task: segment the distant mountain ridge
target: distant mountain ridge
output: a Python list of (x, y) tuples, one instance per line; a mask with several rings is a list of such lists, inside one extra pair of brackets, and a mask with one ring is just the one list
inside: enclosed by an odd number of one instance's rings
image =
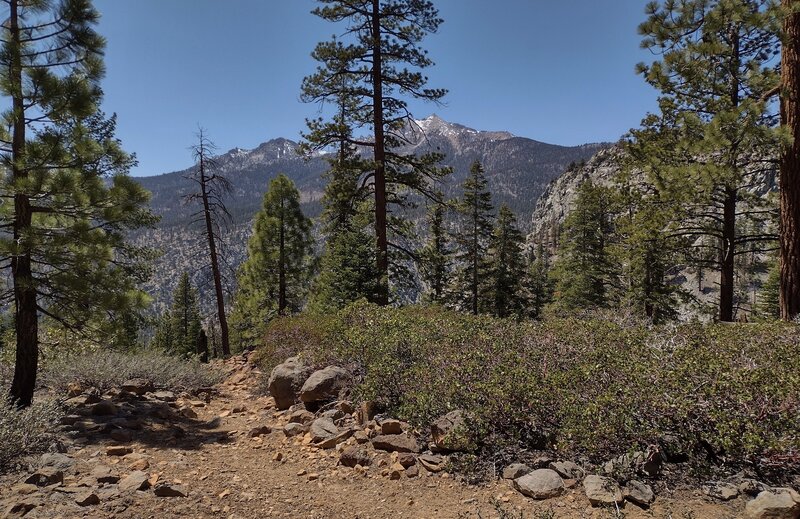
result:
[[(439, 152), (445, 155), (443, 165), (451, 166), (454, 171), (444, 182), (442, 188), (447, 197), (457, 196), (472, 163), (479, 159), (484, 165), (496, 207), (505, 202), (517, 213), (521, 225), (527, 229), (536, 201), (549, 183), (563, 173), (569, 164), (586, 160), (610, 145), (602, 143), (568, 147), (544, 143), (502, 131), (479, 131), (433, 115), (408, 126), (406, 135), (410, 143), (400, 151), (410, 153)], [(219, 173), (227, 177), (234, 189), (226, 203), (234, 219), (227, 237), (229, 279), (244, 256), (252, 217), (260, 207), (262, 198), (270, 180), (283, 172), (294, 181), (301, 193), (304, 212), (313, 218), (319, 214), (325, 185), (323, 174), (329, 167), (323, 152), (309, 158), (297, 154), (298, 142), (284, 138), (275, 138), (252, 149), (234, 148), (216, 157)], [(185, 269), (193, 274), (195, 282), (204, 284), (206, 275), (196, 272), (202, 260), (202, 245), (197, 236), (197, 229), (189, 226), (196, 208), (188, 207), (181, 202), (192, 186), (185, 176), (192, 168), (186, 170), (136, 179), (152, 193), (151, 207), (162, 219), (155, 231), (138, 238), (161, 249), (165, 253), (156, 266), (156, 278), (149, 286), (160, 308), (167, 301), (179, 274)]]

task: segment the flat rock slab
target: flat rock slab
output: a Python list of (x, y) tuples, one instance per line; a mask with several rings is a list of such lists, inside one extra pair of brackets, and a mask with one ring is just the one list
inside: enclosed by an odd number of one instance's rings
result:
[(183, 486), (177, 485), (164, 483), (155, 487), (154, 494), (159, 497), (187, 497), (187, 492)]
[(617, 482), (611, 478), (595, 475), (590, 475), (585, 478), (583, 482), (586, 495), (592, 506), (607, 506), (622, 503), (624, 498), (621, 490)]
[(559, 496), (564, 492), (564, 485), (560, 476), (554, 471), (550, 469), (539, 469), (531, 472), (514, 480), (513, 485), (522, 494), (537, 500), (547, 499)]
[(757, 497), (747, 503), (745, 510), (745, 517), (749, 519), (796, 519), (800, 517), (800, 495), (793, 490), (780, 488), (759, 493)]
[(142, 490), (147, 490), (150, 486), (148, 474), (142, 471), (134, 471), (120, 481), (118, 487), (121, 492), (132, 492)]
[(420, 453), (421, 449), (416, 439), (406, 434), (396, 434), (394, 435), (379, 435), (372, 439), (372, 444), (375, 449), (393, 452), (403, 452)]

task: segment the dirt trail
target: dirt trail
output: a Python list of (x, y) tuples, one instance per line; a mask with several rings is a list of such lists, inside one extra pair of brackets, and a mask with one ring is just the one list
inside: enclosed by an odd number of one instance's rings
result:
[[(253, 395), (257, 372), (240, 357), (224, 364), (231, 374), (207, 402), (194, 399), (172, 403), (172, 411), (190, 407), (198, 416), (187, 410), (168, 419), (140, 418), (141, 427), (129, 441), (117, 432), (113, 435), (124, 441), (110, 439), (107, 427), (75, 435), (66, 454), (75, 464), (64, 470), (64, 481), (41, 489), (21, 483), (29, 473), (0, 477), (0, 513), (15, 517), (28, 508), (25, 518), (172, 518), (261, 518), (265, 517), (382, 519), (387, 518), (518, 518), (521, 511), (525, 518), (634, 518), (714, 519), (741, 517), (745, 502), (741, 499), (723, 504), (710, 502), (698, 492), (683, 492), (668, 496), (660, 495), (651, 509), (646, 511), (628, 503), (619, 516), (614, 510), (592, 508), (579, 485), (559, 498), (536, 502), (516, 492), (506, 480), (482, 486), (467, 486), (445, 473), (432, 474), (421, 468), (417, 477), (392, 480), (384, 473), (390, 463), (390, 454), (376, 451), (372, 465), (364, 472), (338, 465), (339, 453), (336, 449), (322, 450), (303, 444), (302, 438), (286, 438), (281, 428), (287, 421), (286, 413), (276, 411), (272, 398)], [(157, 497), (154, 491), (127, 490), (114, 477), (125, 477), (140, 468), (155, 486), (165, 483), (186, 497)], [(108, 446), (130, 447), (132, 452), (120, 457), (109, 455)], [(250, 438), (250, 430), (267, 425), (273, 432)], [(109, 473), (111, 477), (99, 484), (97, 474)], [(496, 510), (497, 502), (509, 515)]]

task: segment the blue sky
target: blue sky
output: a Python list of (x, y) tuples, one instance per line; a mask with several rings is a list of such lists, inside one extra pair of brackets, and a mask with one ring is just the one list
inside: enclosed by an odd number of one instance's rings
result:
[[(310, 53), (317, 42), (339, 32), (338, 28), (311, 15), (314, 0), (96, 0), (95, 5), (103, 16), (98, 30), (108, 39), (104, 110), (119, 114), (118, 134), (127, 150), (137, 153), (140, 163), (134, 175), (150, 175), (182, 169), (192, 163), (189, 151), (198, 123), (207, 129), (222, 151), (235, 147), (251, 148), (274, 137), (298, 138), (306, 117), (315, 116), (317, 107), (299, 102), (300, 80), (315, 69)], [(434, 112), (445, 119), (483, 130), (503, 130), (542, 141), (567, 145), (614, 140), (639, 122), (646, 112), (655, 108), (656, 93), (633, 73), (636, 62), (652, 59), (648, 52), (640, 50), (636, 26), (644, 19), (644, 0), (436, 0), (444, 25), (424, 43), (437, 65), (427, 71), (431, 86), (450, 89), (444, 106), (412, 105), (415, 116), (421, 118)]]

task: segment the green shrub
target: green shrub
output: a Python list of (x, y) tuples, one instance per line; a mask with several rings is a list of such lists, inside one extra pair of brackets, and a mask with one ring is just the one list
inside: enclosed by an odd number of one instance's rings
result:
[(769, 463), (796, 452), (800, 446), (800, 340), (797, 326), (779, 324), (650, 326), (629, 321), (613, 322), (597, 319), (557, 319), (527, 323), (454, 313), (435, 307), (384, 308), (358, 303), (335, 315), (286, 318), (269, 327), (259, 358), (263, 365), (273, 365), (298, 352), (315, 364), (336, 363), (353, 368), (357, 377), (356, 400), (373, 400), (390, 413), (424, 428), (435, 418), (453, 409), (465, 409), (473, 418), (471, 426), (486, 447), (552, 448), (571, 454), (583, 453), (598, 461), (655, 443), (666, 434), (677, 436), (690, 446), (706, 441), (723, 459)]
[(59, 406), (53, 401), (37, 402), (27, 408), (19, 410), (4, 403), (0, 403), (0, 454), (0, 473), (14, 466), (15, 462), (26, 456), (45, 451), (54, 440), (55, 425), (63, 414)]
[(199, 388), (211, 386), (221, 380), (221, 374), (213, 368), (194, 359), (187, 360), (152, 350), (143, 350), (134, 352), (111, 350), (97, 350), (88, 352), (66, 355), (49, 359), (45, 364), (40, 375), (40, 382), (45, 386), (64, 391), (69, 384), (74, 382), (104, 390), (119, 386), (126, 381), (133, 378), (142, 378), (148, 380), (155, 386), (162, 389), (191, 391)]

